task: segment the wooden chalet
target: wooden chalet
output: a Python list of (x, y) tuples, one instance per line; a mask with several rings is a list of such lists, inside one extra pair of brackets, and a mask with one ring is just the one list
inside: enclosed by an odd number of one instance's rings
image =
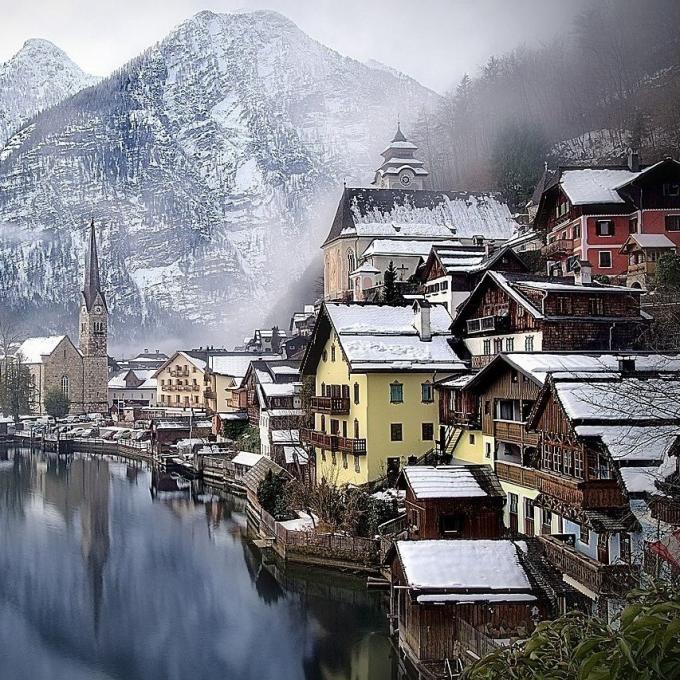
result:
[(640, 310), (640, 290), (591, 282), (585, 264), (577, 283), (568, 278), (556, 278), (488, 271), (467, 300), (460, 306), (451, 330), (464, 344), (471, 356), (472, 368), (481, 368), (499, 353), (520, 351), (537, 352), (573, 350), (579, 351), (632, 349), (649, 322), (649, 317)]
[(529, 269), (522, 259), (511, 248), (505, 247), (492, 250), (487, 246), (434, 244), (424, 264), (419, 269), (416, 276), (422, 285), (424, 295), (430, 302), (444, 304), (449, 312), (453, 315), (460, 304), (464, 302), (481, 279), (486, 271), (494, 271), (526, 273)]
[(676, 246), (680, 244), (680, 162), (669, 158), (647, 167), (641, 166), (637, 154), (630, 153), (627, 165), (587, 167), (562, 167), (553, 172), (544, 187), (534, 222), (535, 228), (547, 235), (543, 252), (548, 261), (548, 272), (557, 267), (564, 275), (570, 272), (576, 262), (585, 261), (589, 263), (594, 273), (624, 278), (628, 267), (628, 258), (621, 248), (630, 235), (666, 235)]
[(435, 466), (409, 466), (403, 469), (396, 486), (406, 491), (405, 499), (408, 537), (412, 539), (440, 539), (501, 538), (504, 533), (502, 513), (505, 495), (490, 466), (478, 465), (463, 466), (455, 465)]
[(628, 257), (628, 264), (626, 272), (626, 285), (631, 287), (646, 288), (655, 281), (657, 262), (665, 254), (677, 252), (677, 245), (664, 234), (631, 234), (621, 248), (620, 252)]
[(387, 556), (391, 571), (391, 616), (398, 633), (399, 650), (408, 663), (419, 670), (426, 669), (435, 674), (444, 670), (445, 660), (473, 661), (508, 644), (513, 639), (528, 637), (538, 621), (556, 614), (563, 603), (560, 596), (549, 598), (543, 587), (554, 580), (554, 575), (541, 564), (529, 542), (514, 542), (510, 540), (424, 540), (420, 541), (396, 541)]

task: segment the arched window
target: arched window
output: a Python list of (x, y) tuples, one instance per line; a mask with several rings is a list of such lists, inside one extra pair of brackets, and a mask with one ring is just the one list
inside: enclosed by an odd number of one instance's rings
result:
[(61, 386), (62, 392), (64, 396), (69, 397), (69, 380), (68, 376), (64, 375), (61, 380)]
[(356, 264), (355, 255), (352, 250), (347, 250), (347, 264), (348, 268), (347, 273), (347, 289), (351, 289), (352, 287), (350, 274), (356, 269)]

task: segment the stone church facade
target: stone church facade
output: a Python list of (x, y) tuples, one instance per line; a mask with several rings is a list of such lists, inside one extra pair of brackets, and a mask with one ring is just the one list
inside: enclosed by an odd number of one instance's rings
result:
[(18, 350), (30, 372), (33, 389), (31, 409), (33, 413), (45, 414), (44, 404), (47, 393), (54, 389), (60, 390), (68, 397), (70, 404), (70, 413), (75, 415), (96, 412), (103, 413), (108, 411), (107, 389), (108, 377), (107, 341), (108, 337), (108, 309), (101, 285), (94, 223), (90, 224), (89, 243), (86, 258), (84, 286), (80, 296), (79, 337), (77, 348), (68, 335), (27, 338)]

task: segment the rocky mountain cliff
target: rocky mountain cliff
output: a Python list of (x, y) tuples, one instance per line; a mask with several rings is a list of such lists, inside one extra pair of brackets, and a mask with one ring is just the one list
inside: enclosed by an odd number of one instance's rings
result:
[(16, 308), (73, 312), (83, 264), (84, 229), (92, 216), (98, 226), (101, 256), (113, 325), (120, 337), (159, 323), (179, 336), (200, 325), (229, 333), (231, 323), (253, 310), (252, 321), (258, 321), (318, 248), (343, 182), (367, 182), (379, 160), (378, 154), (393, 133), (398, 114), (407, 128), (421, 107), (435, 103), (437, 96), (410, 78), (348, 59), (311, 39), (286, 18), (273, 12), (222, 14), (201, 12), (107, 79), (41, 114), (10, 138), (0, 154), (0, 242), (0, 297)]
[(96, 83), (98, 79), (84, 72), (60, 49), (48, 40), (32, 39), (25, 42), (22, 48), (7, 62), (0, 65), (0, 148), (8, 138), (33, 116), (37, 113), (60, 102), (82, 89)]

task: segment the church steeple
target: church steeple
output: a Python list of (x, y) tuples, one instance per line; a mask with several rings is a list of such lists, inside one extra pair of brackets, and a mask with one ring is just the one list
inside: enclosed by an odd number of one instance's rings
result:
[(105, 307), (105, 302), (101, 287), (94, 221), (93, 219), (90, 224), (89, 247), (86, 256), (84, 285), (83, 294), (87, 311), (91, 311), (92, 307), (97, 296), (99, 294)]
[(372, 184), (378, 188), (403, 189), (410, 189), (423, 190), (423, 180), (430, 174), (424, 167), (424, 162), (415, 158), (415, 153), (418, 147), (407, 139), (401, 129), (399, 121), (395, 135), (389, 145), (381, 154), (384, 160), (381, 166), (377, 170)]

